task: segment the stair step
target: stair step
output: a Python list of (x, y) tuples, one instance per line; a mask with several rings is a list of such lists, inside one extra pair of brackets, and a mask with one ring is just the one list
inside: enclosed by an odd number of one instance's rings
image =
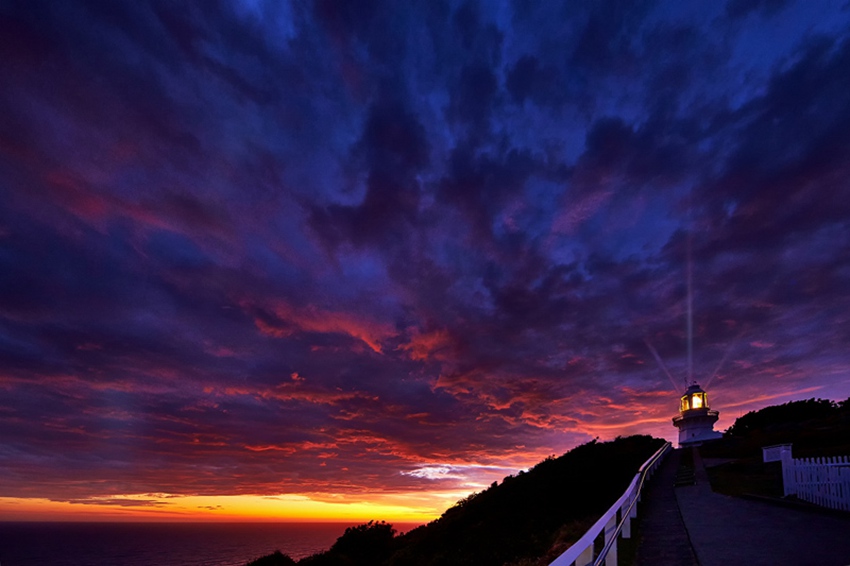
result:
[(688, 465), (680, 465), (676, 472), (674, 483), (674, 487), (678, 487), (696, 485), (694, 468)]

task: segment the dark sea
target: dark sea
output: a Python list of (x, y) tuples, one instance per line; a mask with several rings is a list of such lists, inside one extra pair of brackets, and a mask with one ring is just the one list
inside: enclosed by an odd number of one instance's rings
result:
[[(347, 527), (357, 523), (69, 523), (22, 523), (0, 522), (0, 566), (244, 566), (247, 562), (278, 550), (297, 559), (328, 549)], [(398, 531), (406, 531), (417, 525), (411, 524), (393, 524)]]

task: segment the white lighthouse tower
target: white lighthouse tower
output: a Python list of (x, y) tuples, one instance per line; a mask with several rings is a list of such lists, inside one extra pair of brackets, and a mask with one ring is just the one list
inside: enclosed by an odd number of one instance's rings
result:
[(679, 447), (697, 446), (706, 441), (723, 437), (721, 433), (713, 430), (713, 426), (719, 417), (719, 411), (709, 409), (706, 392), (695, 382), (692, 383), (681, 398), (680, 415), (673, 418), (673, 425), (679, 429)]

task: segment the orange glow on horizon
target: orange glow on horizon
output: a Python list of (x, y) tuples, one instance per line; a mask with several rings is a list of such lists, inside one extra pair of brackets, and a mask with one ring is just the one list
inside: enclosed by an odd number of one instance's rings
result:
[(449, 506), (466, 494), (419, 493), (406, 495), (385, 496), (370, 500), (355, 500), (343, 502), (323, 501), (299, 494), (272, 495), (186, 496), (167, 494), (135, 494), (68, 502), (45, 499), (0, 497), (0, 521), (85, 521), (236, 522), (350, 522), (355, 523), (379, 520), (391, 522), (424, 524), (436, 518)]

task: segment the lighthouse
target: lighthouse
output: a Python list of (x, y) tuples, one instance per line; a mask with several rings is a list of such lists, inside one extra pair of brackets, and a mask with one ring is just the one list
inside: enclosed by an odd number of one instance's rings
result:
[(673, 425), (679, 429), (679, 447), (697, 446), (708, 440), (720, 438), (722, 434), (713, 430), (713, 425), (718, 419), (719, 415), (718, 411), (709, 409), (706, 392), (694, 381), (687, 389), (681, 398), (680, 407), (680, 415), (673, 418)]

